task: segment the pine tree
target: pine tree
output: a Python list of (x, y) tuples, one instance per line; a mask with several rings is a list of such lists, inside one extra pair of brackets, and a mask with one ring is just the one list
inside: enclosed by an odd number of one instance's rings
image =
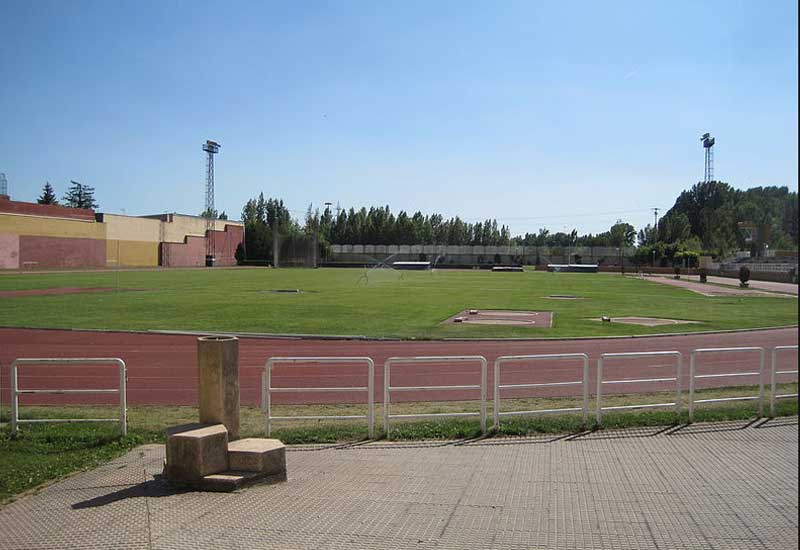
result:
[(94, 198), (94, 188), (71, 180), (71, 185), (64, 197), (65, 205), (72, 208), (96, 209), (99, 207)]
[(49, 182), (45, 182), (47, 183), (44, 185), (42, 194), (37, 200), (37, 204), (53, 205), (57, 205), (58, 201), (53, 188)]

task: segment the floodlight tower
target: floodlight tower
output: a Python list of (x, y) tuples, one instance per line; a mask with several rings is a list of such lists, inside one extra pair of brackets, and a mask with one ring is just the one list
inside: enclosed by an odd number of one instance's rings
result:
[(220, 144), (211, 140), (207, 140), (201, 148), (207, 153), (206, 164), (206, 188), (205, 195), (206, 237), (206, 266), (213, 266), (215, 260), (214, 255), (215, 251), (214, 244), (215, 217), (214, 194), (214, 155), (219, 152)]
[(705, 133), (700, 137), (705, 151), (704, 184), (714, 180), (713, 167), (714, 169), (714, 156), (713, 147), (715, 144), (715, 138), (710, 135), (710, 133)]
[(8, 187), (6, 175), (5, 173), (0, 173), (0, 197), (8, 197)]

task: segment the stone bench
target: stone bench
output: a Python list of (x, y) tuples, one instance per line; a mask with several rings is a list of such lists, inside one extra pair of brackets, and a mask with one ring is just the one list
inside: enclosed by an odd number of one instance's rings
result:
[(276, 439), (246, 438), (228, 443), (228, 459), (230, 469), (234, 471), (257, 472), (266, 477), (286, 475), (286, 452), (285, 445), (280, 441)]
[(228, 432), (223, 424), (202, 424), (198, 423), (172, 427), (167, 430), (166, 459), (166, 476), (170, 481), (183, 482), (195, 482), (208, 475), (215, 474), (228, 470)]

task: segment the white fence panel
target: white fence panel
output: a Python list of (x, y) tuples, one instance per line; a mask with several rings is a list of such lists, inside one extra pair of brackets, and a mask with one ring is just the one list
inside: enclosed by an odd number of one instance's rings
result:
[[(487, 359), (482, 356), (422, 356), (420, 357), (389, 357), (384, 364), (384, 433), (388, 437), (390, 430), (390, 418), (396, 418), (409, 419), (422, 418), (480, 416), (482, 434), (486, 432), (487, 372)], [(480, 413), (440, 413), (420, 414), (390, 415), (391, 392), (416, 391), (461, 390), (467, 390), (471, 389), (480, 389)], [(398, 364), (462, 363), (477, 362), (481, 365), (480, 383), (472, 385), (426, 386), (391, 386), (391, 366)]]
[[(272, 357), (266, 362), (262, 380), (262, 411), (265, 417), (265, 431), (267, 436), (271, 436), (271, 425), (273, 420), (339, 420), (366, 419), (368, 423), (368, 437), (374, 438), (374, 361), (368, 357)], [(368, 411), (366, 415), (332, 415), (310, 416), (273, 416), (271, 412), (271, 397), (273, 393), (301, 393), (304, 392), (368, 392)], [(311, 364), (366, 364), (368, 371), (368, 382), (366, 387), (272, 387), (272, 369), (277, 364)]]
[[(732, 347), (730, 348), (706, 348), (696, 349), (691, 352), (690, 363), (689, 396), (689, 422), (693, 422), (694, 412), (694, 404), (699, 403), (705, 403), (739, 401), (758, 400), (759, 416), (764, 416), (764, 381), (763, 377), (765, 361), (765, 351), (763, 347)], [(698, 400), (694, 399), (695, 379), (750, 377), (758, 375), (759, 392), (757, 396), (742, 396), (723, 398), (713, 398)], [(697, 356), (702, 354), (715, 353), (741, 353), (744, 352), (759, 352), (759, 371), (717, 373), (697, 375)]]
[[(597, 391), (596, 418), (598, 426), (602, 424), (602, 411), (615, 410), (656, 408), (674, 406), (676, 414), (680, 415), (681, 407), (681, 386), (682, 354), (677, 351), (657, 351), (653, 352), (603, 353), (598, 360), (597, 375)], [(676, 382), (676, 397), (675, 402), (650, 404), (629, 405), (602, 407), (602, 390), (604, 384), (654, 383), (659, 382), (672, 382)], [(674, 377), (658, 378), (647, 378), (612, 380), (603, 380), (603, 368), (605, 360), (613, 358), (643, 358), (646, 357), (676, 357), (676, 373)]]
[[(119, 358), (18, 358), (11, 364), (11, 425), (12, 433), (17, 433), (19, 424), (24, 423), (87, 422), (119, 422), (123, 437), (127, 434), (126, 366), (123, 360)], [(29, 394), (119, 394), (119, 419), (106, 418), (96, 419), (19, 419), (19, 396)], [(62, 366), (77, 365), (81, 366), (90, 365), (113, 365), (117, 367), (119, 372), (119, 387), (108, 389), (20, 389), (18, 379), (19, 367), (24, 365), (58, 365)]]
[[(568, 353), (564, 354), (547, 354), (498, 357), (494, 363), (494, 429), (499, 429), (501, 416), (511, 416), (577, 412), (582, 410), (584, 426), (588, 419), (589, 387), (589, 356), (584, 353)], [(564, 359), (573, 359), (582, 359), (583, 366), (582, 380), (562, 382), (517, 384), (500, 384), (501, 368), (503, 364), (513, 362)], [(572, 408), (546, 409), (501, 412), (500, 389), (515, 389), (570, 386), (582, 385), (583, 407)]]

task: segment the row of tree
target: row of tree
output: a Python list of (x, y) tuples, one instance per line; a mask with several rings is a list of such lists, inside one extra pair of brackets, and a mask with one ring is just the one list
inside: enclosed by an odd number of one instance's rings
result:
[(322, 251), (329, 244), (411, 244), (492, 245), (624, 247), (638, 245), (636, 263), (667, 265), (694, 261), (702, 253), (725, 257), (733, 251), (750, 248), (756, 256), (768, 249), (796, 249), (798, 242), (798, 196), (786, 187), (758, 187), (742, 191), (722, 182), (701, 182), (680, 194), (674, 205), (659, 221), (657, 227), (649, 225), (637, 232), (631, 224), (618, 220), (607, 232), (579, 235), (577, 231), (550, 233), (547, 229), (512, 237), (507, 226), (498, 224), (495, 219), (471, 223), (456, 217), (446, 219), (440, 214), (409, 213), (401, 211), (395, 215), (388, 206), (356, 209), (318, 210), (309, 206), (302, 224), (293, 218), (281, 199), (264, 198), (263, 193), (247, 202), (242, 213), (247, 235), (246, 247), (249, 258), (271, 258), (273, 244), (288, 237), (313, 239)]
[(42, 193), (37, 200), (38, 204), (62, 205), (68, 207), (75, 208), (96, 209), (100, 207), (94, 197), (95, 188), (72, 180), (71, 184), (63, 198), (63, 203), (59, 203), (54, 189), (50, 183), (46, 182), (43, 188)]
[(723, 258), (737, 250), (750, 250), (753, 256), (762, 256), (769, 248), (784, 250), (796, 249), (798, 244), (798, 194), (785, 187), (757, 187), (745, 190), (738, 190), (723, 182), (700, 182), (690, 189), (681, 193), (674, 205), (659, 221), (657, 227), (648, 226), (639, 231), (638, 238), (641, 251), (651, 250), (673, 250), (675, 254), (690, 250), (701, 251)]

